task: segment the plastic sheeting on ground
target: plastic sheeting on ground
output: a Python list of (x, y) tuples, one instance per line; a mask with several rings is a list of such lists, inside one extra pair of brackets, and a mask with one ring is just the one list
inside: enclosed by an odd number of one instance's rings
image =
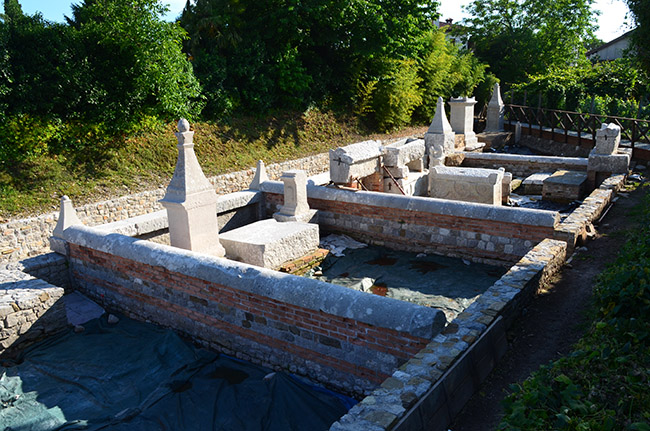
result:
[(346, 250), (344, 257), (328, 256), (322, 263), (320, 268), (313, 269), (307, 276), (331, 283), (439, 309), (444, 312), (449, 322), (473, 302), (506, 272), (505, 268), (470, 262), (462, 259), (391, 250), (383, 247), (369, 246), (365, 248)]
[(108, 324), (105, 317), (88, 322), (83, 333), (68, 332), (50, 338), (24, 351), (18, 364), (0, 369), (0, 429), (27, 431), (76, 430), (202, 430), (264, 431), (309, 430), (326, 430), (354, 404), (353, 400), (304, 382), (294, 377), (193, 347), (169, 330), (123, 318), (115, 325)]

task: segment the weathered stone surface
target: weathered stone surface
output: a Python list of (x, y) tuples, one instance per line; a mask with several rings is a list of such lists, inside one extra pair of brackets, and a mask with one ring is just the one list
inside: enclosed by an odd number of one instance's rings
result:
[(301, 257), (317, 249), (319, 244), (318, 225), (293, 222), (280, 223), (275, 220), (263, 220), (222, 234), (221, 241), (226, 250), (228, 258), (266, 268), (277, 268), (284, 263)]
[(522, 181), (521, 185), (523, 189), (523, 194), (532, 195), (541, 195), (544, 181), (553, 174), (549, 172), (539, 172), (541, 173), (536, 173), (529, 176)]
[(205, 176), (199, 164), (194, 151), (193, 136), (194, 132), (189, 131), (189, 124), (187, 120), (181, 119), (178, 124), (179, 131), (176, 135), (178, 142), (178, 158), (175, 170), (165, 195), (160, 201), (167, 211), (171, 246), (222, 257), (226, 254), (219, 241), (219, 235), (216, 206), (217, 202), (217, 196), (211, 184)]
[(315, 223), (316, 210), (310, 210), (307, 200), (307, 177), (304, 171), (300, 170), (291, 170), (283, 173), (281, 179), (284, 184), (284, 203), (279, 212), (273, 215), (274, 219), (280, 222), (310, 222)]
[(424, 157), (425, 153), (425, 141), (421, 139), (413, 140), (406, 139), (388, 145), (384, 147), (383, 158), (384, 165), (389, 166), (401, 167)]
[(594, 150), (589, 154), (588, 163), (588, 171), (597, 172), (602, 172), (614, 174), (627, 173), (629, 169), (629, 165), (631, 158), (629, 154), (614, 154), (606, 155), (598, 154)]
[(505, 105), (501, 97), (499, 83), (495, 83), (491, 99), (488, 104), (487, 114), (486, 131), (492, 132), (503, 131), (504, 129), (504, 109)]
[(593, 154), (608, 155), (616, 154), (621, 138), (621, 128), (617, 125), (612, 123), (610, 124), (603, 124), (601, 128), (596, 133), (596, 142), (593, 150)]
[(547, 178), (543, 180), (543, 186), (542, 193), (543, 199), (561, 202), (569, 202), (580, 199), (584, 194), (586, 190), (587, 173), (583, 172), (561, 170), (554, 173)]
[(264, 182), (269, 180), (263, 160), (258, 160), (254, 178), (253, 179), (249, 186), (250, 189), (255, 190), (259, 190), (261, 184)]
[(446, 116), (443, 98), (439, 97), (437, 103), (437, 109), (431, 124), (424, 138), (427, 155), (429, 156), (429, 166), (444, 165), (444, 158), (455, 150), (455, 134)]
[(380, 158), (382, 154), (381, 143), (377, 141), (370, 140), (335, 149), (329, 151), (330, 167), (330, 177), (333, 182), (339, 184), (347, 184), (355, 179), (359, 179), (380, 171)]
[(504, 170), (494, 170), (474, 168), (465, 168), (445, 167), (437, 166), (430, 169), (430, 180), (429, 189), (431, 197), (445, 199), (479, 203), (485, 203), (493, 205), (501, 205), (502, 199), (502, 186)]
[(469, 147), (476, 145), (478, 141), (473, 130), (474, 116), (474, 105), (478, 102), (473, 98), (460, 97), (462, 98), (453, 98), (449, 101), (451, 113), (451, 127), (456, 134), (464, 136), (464, 146)]

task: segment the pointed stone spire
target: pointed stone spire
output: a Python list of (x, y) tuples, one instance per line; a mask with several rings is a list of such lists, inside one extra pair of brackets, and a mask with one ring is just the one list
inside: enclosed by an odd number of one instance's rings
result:
[(60, 207), (59, 217), (56, 226), (53, 231), (53, 236), (60, 239), (64, 239), (63, 231), (69, 227), (75, 225), (81, 225), (83, 224), (77, 215), (76, 211), (73, 206), (72, 202), (68, 196), (63, 196), (60, 201), (61, 202)]
[(500, 90), (500, 85), (496, 82), (491, 99), (488, 105), (487, 114), (486, 131), (491, 132), (504, 131), (504, 103), (501, 97)]
[(446, 116), (443, 97), (439, 97), (437, 102), (437, 106), (435, 114), (427, 133), (441, 134), (444, 133), (452, 133), (453, 131), (451, 126)]
[(429, 159), (429, 166), (435, 166), (444, 165), (445, 157), (454, 151), (455, 141), (455, 134), (445, 114), (444, 100), (439, 96), (435, 114), (429, 129), (424, 135), (426, 154)]
[(68, 248), (67, 243), (64, 238), (64, 231), (71, 226), (80, 225), (84, 225), (78, 217), (76, 211), (73, 206), (71, 201), (68, 196), (62, 196), (61, 201), (59, 216), (57, 223), (49, 240), (51, 250), (62, 255), (67, 256), (68, 254)]
[(258, 160), (255, 175), (248, 189), (255, 190), (260, 190), (261, 183), (268, 181), (269, 179), (266, 171), (264, 162), (262, 160)]
[(171, 245), (180, 248), (223, 257), (226, 252), (219, 242), (217, 214), (217, 196), (212, 185), (205, 176), (199, 164), (194, 151), (193, 136), (195, 132), (189, 131), (189, 124), (187, 120), (181, 119), (178, 124), (179, 133), (175, 133), (178, 141), (178, 159), (174, 173), (164, 197), (160, 202), (166, 208), (168, 217)]

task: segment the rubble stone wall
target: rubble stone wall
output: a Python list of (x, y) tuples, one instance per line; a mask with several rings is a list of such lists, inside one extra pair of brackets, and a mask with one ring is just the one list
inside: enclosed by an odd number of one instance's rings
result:
[(0, 269), (0, 356), (8, 351), (23, 346), (25, 342), (29, 342), (64, 329), (67, 324), (65, 309), (62, 297), (64, 293), (64, 289), (50, 284), (18, 270)]

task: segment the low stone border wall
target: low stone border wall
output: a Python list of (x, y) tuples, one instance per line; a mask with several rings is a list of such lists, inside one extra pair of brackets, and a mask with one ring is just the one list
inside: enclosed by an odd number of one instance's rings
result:
[(507, 171), (518, 177), (524, 177), (541, 172), (554, 172), (558, 170), (583, 171), (587, 171), (587, 165), (588, 161), (586, 158), (564, 157), (519, 155), (495, 153), (464, 153), (464, 158), (461, 166), (470, 167), (489, 168), (496, 169), (503, 167)]
[(618, 191), (624, 186), (626, 176), (621, 174), (612, 176), (608, 178), (584, 200), (580, 206), (571, 212), (556, 229), (555, 238), (567, 242), (568, 254), (572, 254), (576, 244), (586, 241), (589, 232), (593, 230), (593, 222), (600, 218), (604, 211), (610, 204)]
[[(456, 257), (471, 258), (477, 261), (502, 265), (518, 261), (523, 256), (536, 244), (546, 238), (553, 237), (555, 227), (559, 222), (558, 212), (519, 208), (505, 207), (411, 196), (344, 190), (328, 187), (308, 186), (308, 199), (310, 207), (319, 210), (318, 221), (322, 230), (345, 233), (369, 243), (410, 251), (440, 254)], [(274, 212), (283, 204), (283, 186), (282, 182), (268, 181), (261, 186), (269, 215)]]
[[(58, 211), (34, 217), (13, 220), (0, 224), (0, 263), (4, 263), (38, 255), (49, 252), (49, 239), (58, 219)], [(76, 207), (77, 214), (82, 222), (90, 227), (126, 219), (162, 210), (162, 206), (157, 202), (164, 196), (165, 190), (159, 189), (118, 198), (111, 200)], [(323, 153), (291, 161), (268, 165), (266, 169), (270, 178), (278, 178), (283, 171), (290, 169), (301, 169), (307, 171), (308, 175), (313, 175), (329, 170), (329, 157), (327, 153)], [(222, 194), (247, 189), (254, 176), (254, 168), (209, 178), (218, 194)]]
[(447, 328), (422, 350), (400, 368), (377, 389), (355, 406), (337, 422), (331, 426), (330, 431), (409, 431), (422, 430), (443, 431), (471, 396), (506, 350), (505, 330), (521, 309), (522, 304), (530, 299), (538, 289), (549, 284), (551, 277), (561, 269), (566, 257), (566, 243), (557, 240), (545, 239), (528, 253), (474, 303), (449, 324)]
[(16, 271), (24, 273), (29, 276), (43, 280), (55, 286), (64, 288), (69, 286), (69, 277), (67, 261), (63, 256), (53, 252), (40, 255), (35, 257), (24, 259), (18, 262), (12, 262), (0, 264), (0, 272), (5, 271)]
[(18, 270), (0, 269), (0, 355), (4, 354), (23, 347), (25, 343), (59, 331), (67, 326), (67, 321), (64, 302), (62, 299), (64, 288), (54, 286), (44, 281)]
[(357, 397), (374, 389), (398, 367), (416, 353), (444, 328), (445, 318), (441, 311), (401, 301), (360, 292), (347, 288), (196, 253), (83, 226), (71, 226), (63, 232), (68, 245), (73, 282), (84, 293), (102, 305), (120, 311), (131, 317), (170, 327), (216, 350), (276, 369), (288, 370)]

